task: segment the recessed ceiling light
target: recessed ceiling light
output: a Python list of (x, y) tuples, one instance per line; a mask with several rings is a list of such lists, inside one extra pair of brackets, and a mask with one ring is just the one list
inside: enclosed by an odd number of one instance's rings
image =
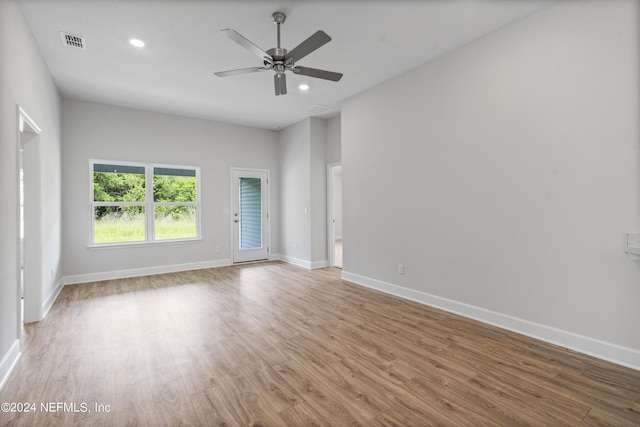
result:
[(309, 85), (305, 84), (301, 84), (298, 86), (300, 90), (305, 91), (307, 91), (309, 89)]
[(129, 40), (130, 44), (136, 47), (140, 47), (140, 48), (145, 46), (145, 44), (142, 40), (135, 38), (133, 38)]

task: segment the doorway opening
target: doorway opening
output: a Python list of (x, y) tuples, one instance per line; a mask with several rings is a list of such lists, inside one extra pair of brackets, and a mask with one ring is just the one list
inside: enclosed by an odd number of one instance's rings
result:
[(41, 320), (42, 315), (41, 304), (42, 287), (40, 269), (40, 253), (39, 248), (41, 244), (39, 235), (40, 225), (39, 217), (40, 213), (40, 190), (38, 161), (39, 157), (38, 146), (38, 135), (42, 132), (39, 127), (22, 108), (18, 107), (18, 206), (19, 231), (18, 240), (17, 292), (18, 336), (21, 336), (22, 324)]
[(19, 250), (18, 254), (19, 260), (19, 293), (18, 295), (20, 299), (20, 319), (19, 324), (22, 324), (24, 320), (24, 247), (24, 230), (25, 226), (24, 219), (24, 150), (22, 142), (19, 147), (19, 208), (20, 212), (19, 215)]
[(327, 197), (328, 215), (329, 224), (328, 229), (329, 266), (334, 267), (343, 268), (343, 243), (342, 198), (342, 165), (339, 163), (333, 163), (328, 165), (327, 170), (327, 175), (328, 183), (327, 187), (328, 193)]

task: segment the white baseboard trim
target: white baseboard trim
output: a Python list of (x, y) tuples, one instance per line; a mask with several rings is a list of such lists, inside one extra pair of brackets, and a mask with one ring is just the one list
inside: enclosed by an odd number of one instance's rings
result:
[(303, 260), (293, 257), (287, 255), (281, 254), (280, 257), (281, 260), (290, 264), (292, 264), (300, 266), (307, 269), (311, 269), (311, 263), (308, 261)]
[(479, 307), (437, 296), (348, 272), (343, 271), (341, 279), (360, 285), (457, 314), (540, 340), (576, 351), (591, 356), (640, 371), (640, 351), (567, 331), (496, 312)]
[(311, 262), (309, 261), (303, 260), (285, 255), (280, 254), (280, 260), (285, 262), (303, 267), (310, 270), (313, 269), (324, 268), (329, 266), (328, 260), (316, 261)]
[(64, 278), (61, 278), (56, 284), (54, 288), (44, 302), (43, 302), (41, 310), (42, 314), (42, 319), (44, 319), (52, 307), (63, 288), (64, 284)]
[(20, 358), (21, 354), (20, 347), (20, 342), (17, 338), (7, 352), (0, 361), (0, 389), (1, 391), (17, 363)]
[(329, 267), (329, 261), (327, 260), (323, 260), (321, 261), (317, 261), (311, 262), (311, 269), (316, 269), (325, 268)]
[(82, 274), (69, 276), (65, 276), (64, 281), (64, 285), (76, 284), (135, 277), (184, 271), (203, 269), (227, 266), (232, 264), (231, 259), (216, 260), (179, 264), (158, 266), (103, 272)]

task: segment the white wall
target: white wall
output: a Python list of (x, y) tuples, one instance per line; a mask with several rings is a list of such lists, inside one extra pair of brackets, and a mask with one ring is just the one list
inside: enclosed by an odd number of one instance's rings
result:
[(332, 177), (332, 185), (333, 189), (332, 196), (332, 211), (334, 223), (334, 233), (336, 238), (341, 239), (343, 234), (343, 230), (342, 219), (343, 215), (342, 213), (343, 209), (342, 190), (342, 166), (339, 166), (332, 169), (333, 176)]
[(281, 199), (281, 255), (284, 260), (309, 268), (324, 267), (328, 265), (327, 246), (326, 191), (326, 123), (323, 119), (309, 118), (279, 131), (279, 164), (281, 175), (280, 195)]
[(339, 163), (341, 160), (341, 116), (336, 116), (326, 120), (326, 159), (327, 163)]
[[(638, 4), (632, 0), (599, 2), (564, 1), (348, 100), (342, 108), (342, 151), (344, 190), (344, 276), (357, 282), (430, 303), (626, 364), (640, 369), (640, 263), (633, 263), (622, 250), (623, 233), (640, 231), (639, 77)], [(406, 274), (398, 274), (399, 263), (405, 264)]]
[(310, 218), (309, 214), (310, 204), (310, 158), (311, 148), (309, 140), (310, 130), (310, 120), (305, 120), (279, 131), (279, 164), (281, 180), (280, 185), (280, 192), (281, 254), (286, 260), (300, 264), (311, 263)]
[[(276, 133), (272, 131), (86, 102), (64, 99), (63, 104), (63, 150), (64, 254), (66, 278), (69, 283), (83, 281), (191, 267), (195, 268), (228, 264), (231, 259), (231, 219), (224, 209), (230, 207), (230, 167), (271, 169), (271, 253), (279, 253), (278, 149)], [(111, 249), (88, 249), (91, 228), (89, 159), (115, 160), (193, 166), (201, 167), (201, 211), (202, 241), (167, 245), (152, 245)], [(221, 247), (216, 253), (215, 246)]]
[[(340, 164), (342, 159), (341, 150), (341, 116), (336, 116), (326, 120), (326, 158), (327, 164)], [(334, 230), (335, 236), (342, 238), (342, 167), (333, 169), (332, 186), (333, 184), (332, 214), (335, 221), (334, 226)]]
[(311, 226), (311, 261), (314, 266), (328, 266), (327, 237), (327, 187), (326, 134), (326, 120), (315, 118), (309, 118), (310, 124), (310, 180)]
[(41, 311), (46, 310), (45, 303), (59, 287), (63, 272), (61, 267), (60, 146), (60, 100), (55, 86), (16, 1), (4, 0), (0, 2), (0, 193), (4, 202), (0, 214), (0, 386), (19, 352), (18, 289), (18, 241), (19, 237), (18, 194), (19, 189), (17, 108), (19, 104), (43, 131), (37, 139), (37, 158), (42, 159), (39, 171), (33, 171), (40, 181), (41, 195), (39, 201), (41, 208), (41, 222), (35, 225), (40, 231), (41, 247), (37, 248), (38, 258), (42, 264), (37, 267), (42, 272), (41, 287), (37, 293), (42, 299), (39, 303)]

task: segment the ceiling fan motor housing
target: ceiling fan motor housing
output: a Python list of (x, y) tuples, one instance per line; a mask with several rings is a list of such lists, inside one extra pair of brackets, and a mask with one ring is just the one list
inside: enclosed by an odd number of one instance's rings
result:
[(271, 48), (273, 49), (269, 49), (266, 51), (274, 60), (275, 61), (284, 61), (285, 57), (288, 52), (288, 50), (283, 48)]

